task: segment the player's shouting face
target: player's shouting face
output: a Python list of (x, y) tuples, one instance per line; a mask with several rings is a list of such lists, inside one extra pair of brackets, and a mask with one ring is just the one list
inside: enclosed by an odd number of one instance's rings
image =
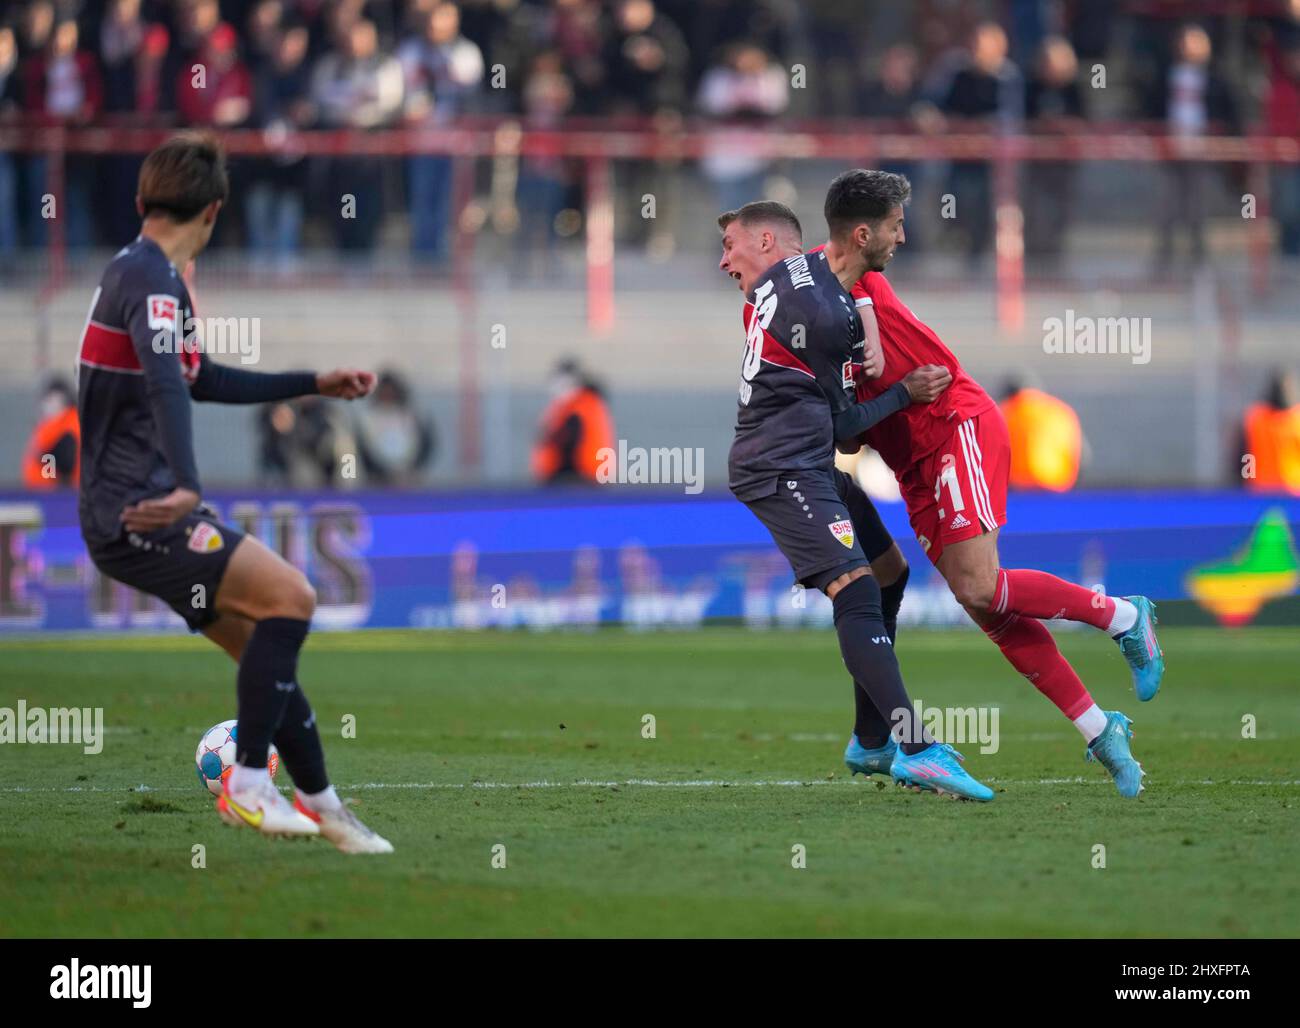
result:
[(719, 223), (723, 234), (721, 259), (718, 267), (737, 282), (740, 289), (747, 297), (756, 281), (779, 260), (802, 251), (801, 233), (796, 222), (790, 225), (786, 219), (776, 217), (766, 218), (760, 212), (741, 217), (741, 212), (728, 212), (719, 217)]

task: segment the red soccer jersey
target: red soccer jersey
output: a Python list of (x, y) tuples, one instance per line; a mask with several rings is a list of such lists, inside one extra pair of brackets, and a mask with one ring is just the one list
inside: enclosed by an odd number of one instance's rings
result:
[(869, 271), (850, 290), (859, 308), (871, 304), (877, 321), (884, 358), (884, 372), (876, 379), (857, 378), (857, 397), (859, 401), (876, 398), (918, 366), (932, 364), (947, 367), (953, 377), (951, 385), (931, 404), (913, 404), (878, 423), (864, 434), (865, 442), (877, 451), (897, 476), (945, 444), (959, 424), (996, 405), (994, 401), (966, 371), (945, 344), (899, 300), (883, 273)]

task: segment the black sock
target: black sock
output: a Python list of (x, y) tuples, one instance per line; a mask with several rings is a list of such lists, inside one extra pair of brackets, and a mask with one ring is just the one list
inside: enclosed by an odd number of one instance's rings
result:
[(910, 566), (905, 566), (899, 578), (891, 584), (881, 588), (881, 596), (882, 618), (886, 631), (892, 642), (896, 643), (898, 614), (900, 609), (904, 591), (910, 575)]
[(288, 773), (299, 790), (308, 794), (318, 793), (328, 788), (329, 782), (325, 768), (325, 759), (315, 716), (302, 689), (299, 685), (291, 694), (280, 725), (274, 736), (274, 741)]
[(297, 692), (296, 673), (298, 654), (309, 630), (308, 621), (288, 618), (269, 618), (256, 623), (240, 662), (237, 680), (238, 706), (238, 732), (236, 760), (243, 766), (253, 768), (266, 767), (269, 745), (276, 734), (293, 693)]
[[(838, 592), (833, 601), (834, 619), (844, 662), (855, 680), (867, 694), (878, 711), (887, 712), (892, 720), (900, 710), (908, 715), (903, 727), (910, 726), (913, 707), (904, 685), (893, 648), (881, 616), (880, 589), (874, 578), (868, 575), (854, 580)], [(917, 735), (909, 732), (899, 741), (905, 754), (911, 755), (928, 746), (932, 740), (922, 731), (919, 741)]]
[(853, 684), (855, 704), (855, 722), (854, 733), (860, 745), (868, 749), (877, 749), (885, 746), (890, 733), (890, 725), (876, 708), (869, 695), (861, 685), (854, 680)]

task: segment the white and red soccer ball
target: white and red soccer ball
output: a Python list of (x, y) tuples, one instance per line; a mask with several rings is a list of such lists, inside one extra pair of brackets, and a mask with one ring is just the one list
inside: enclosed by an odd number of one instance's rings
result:
[[(221, 796), (223, 783), (235, 765), (236, 753), (237, 720), (231, 719), (214, 726), (205, 732), (199, 743), (196, 753), (196, 769), (200, 782), (214, 795)], [(279, 763), (278, 752), (273, 744), (269, 749), (268, 769), (272, 778), (276, 775)]]

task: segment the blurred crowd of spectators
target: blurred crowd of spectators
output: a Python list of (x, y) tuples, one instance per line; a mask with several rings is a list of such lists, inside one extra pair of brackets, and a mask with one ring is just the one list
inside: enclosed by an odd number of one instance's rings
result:
[[(136, 123), (261, 129), (272, 142), (299, 130), (449, 124), (465, 113), (512, 113), (530, 126), (552, 126), (571, 116), (634, 116), (668, 131), (690, 116), (712, 121), (720, 141), (787, 116), (886, 118), (919, 132), (940, 132), (955, 119), (1034, 131), (1064, 131), (1094, 116), (1094, 67), (1113, 51), (1121, 4), (1108, 0), (1062, 6), (1039, 0), (922, 0), (906, 5), (780, 0), (10, 0), (0, 11), (0, 118), (20, 116), (73, 125)], [(1274, 16), (1245, 19), (1251, 67), (1228, 76), (1213, 43), (1224, 23), (1191, 24), (1164, 17), (1131, 22), (1121, 49), (1127, 56), (1125, 98), (1124, 119), (1160, 122), (1176, 134), (1237, 133), (1247, 126), (1243, 111), (1272, 134), (1300, 136), (1300, 0), (1279, 0)], [(274, 156), (236, 161), (237, 206), (219, 230), (268, 260), (291, 259), (301, 245), (304, 221), (344, 193), (353, 197), (357, 216), (324, 218), (336, 246), (352, 252), (373, 248), (387, 209), (405, 207), (414, 254), (436, 262), (446, 256), (453, 190), (451, 158), (414, 155), (398, 163), (370, 157), (305, 158), (287, 148)], [(136, 231), (132, 202), (138, 155), (68, 159), (63, 227), (68, 245), (121, 244)], [(573, 167), (559, 157), (522, 159), (513, 184), (520, 229), (548, 247), (581, 185)], [(45, 158), (0, 154), (0, 255), (45, 242)], [(1074, 167), (1054, 162), (1027, 168), (1026, 240), (1030, 252), (1048, 262), (1058, 256), (1069, 216)], [(1172, 252), (1175, 228), (1185, 228), (1193, 260), (1203, 255), (1205, 214), (1213, 167), (1187, 163), (1170, 168), (1158, 216), (1160, 260)], [(990, 168), (982, 162), (957, 162), (945, 171), (947, 190), (962, 196), (967, 213), (959, 229), (972, 257), (987, 252), (991, 238)], [(768, 168), (761, 159), (722, 145), (700, 163), (724, 208), (760, 195)], [(1300, 256), (1300, 174), (1294, 166), (1277, 171), (1274, 209), (1286, 253)], [(802, 97), (793, 69), (802, 61), (809, 81)], [(643, 171), (666, 191), (663, 169)], [(984, 21), (993, 6), (1003, 21)]]

